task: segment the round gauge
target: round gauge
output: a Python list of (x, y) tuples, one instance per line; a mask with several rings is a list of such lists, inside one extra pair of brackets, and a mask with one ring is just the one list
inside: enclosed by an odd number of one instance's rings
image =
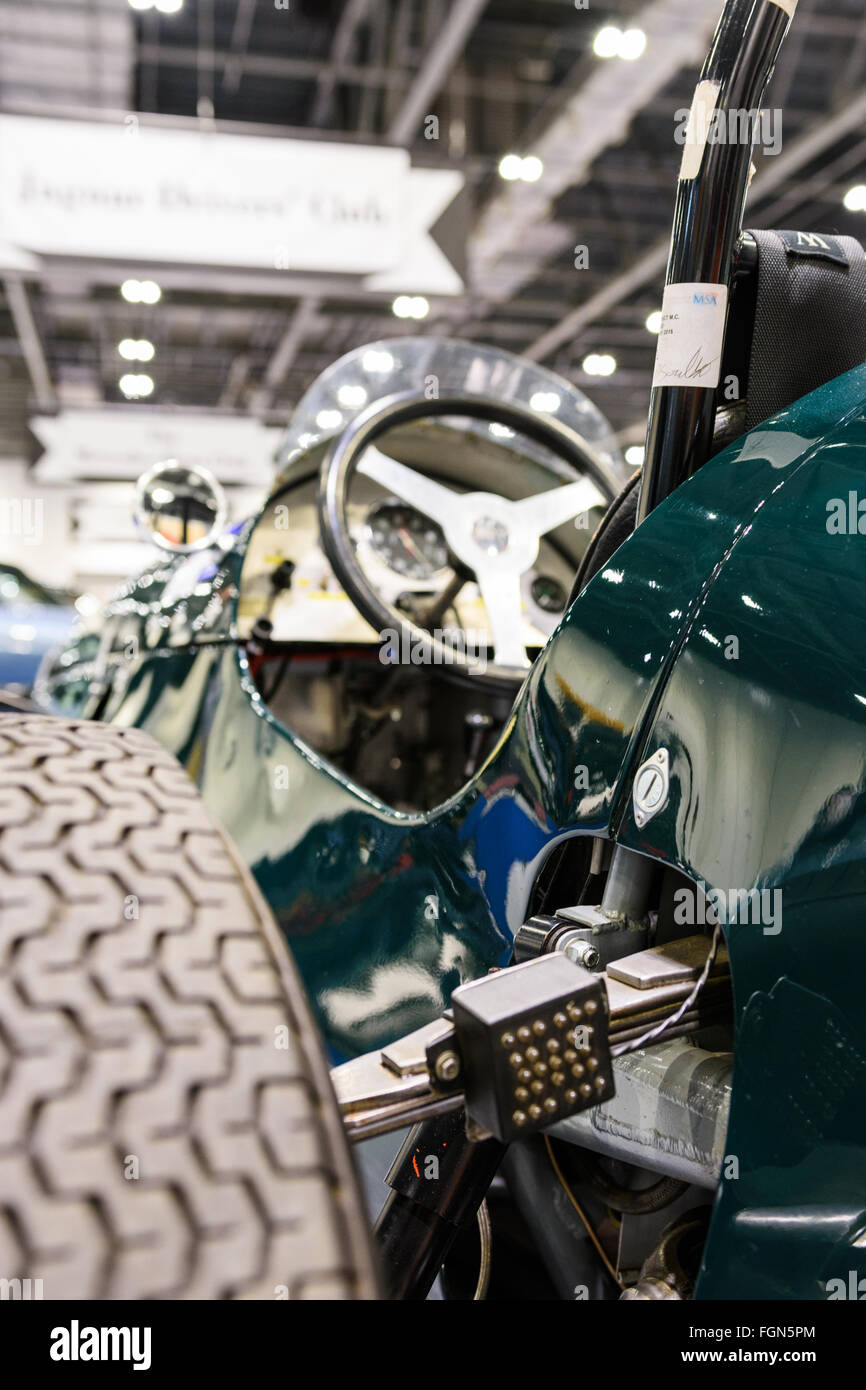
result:
[(533, 579), (531, 587), (532, 598), (538, 607), (545, 612), (554, 612), (558, 613), (564, 611), (567, 601), (567, 595), (563, 587), (558, 581), (551, 577), (543, 575), (538, 575)]
[(372, 509), (368, 515), (366, 525), (367, 537), (372, 548), (391, 569), (403, 576), (417, 580), (427, 580), (448, 564), (448, 548), (441, 528), (414, 508), (402, 502), (385, 502)]

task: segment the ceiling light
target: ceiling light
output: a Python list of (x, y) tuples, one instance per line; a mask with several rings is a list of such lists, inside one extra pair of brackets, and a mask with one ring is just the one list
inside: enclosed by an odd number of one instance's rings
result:
[(118, 352), (125, 360), (134, 361), (151, 361), (155, 351), (153, 344), (148, 340), (136, 340), (127, 337), (118, 344)]
[(148, 374), (125, 374), (119, 381), (119, 388), (124, 396), (128, 399), (139, 399), (149, 396), (154, 390), (154, 382)]
[(323, 430), (336, 429), (343, 421), (343, 417), (340, 411), (331, 409), (323, 409), (316, 415), (316, 425)]
[(387, 373), (393, 370), (395, 363), (392, 354), (386, 350), (370, 349), (364, 353), (362, 360), (362, 366), (365, 371), (372, 373)]
[(498, 168), (499, 173), (502, 178), (509, 181), (519, 180), (521, 176), (523, 161), (519, 155), (513, 154), (507, 154), (500, 161)]
[(351, 409), (363, 407), (368, 398), (368, 393), (362, 385), (347, 383), (339, 387), (337, 394), (337, 399), (340, 405)]
[(429, 314), (429, 302), (422, 296), (399, 295), (393, 302), (392, 311), (398, 318), (409, 319), (423, 319)]
[(155, 304), (161, 297), (161, 290), (158, 284), (151, 280), (140, 281), (135, 279), (127, 279), (121, 284), (120, 291), (122, 296), (127, 302), (138, 303)]
[(543, 161), (533, 154), (523, 157), (512, 153), (504, 156), (501, 160), (498, 167), (500, 176), (505, 180), (512, 181), (536, 182), (542, 176), (544, 169)]
[(135, 10), (141, 11), (153, 8), (154, 0), (128, 0), (129, 6)]
[(843, 202), (844, 207), (850, 211), (866, 211), (866, 185), (861, 185), (852, 186), (844, 195)]
[(634, 467), (641, 467), (644, 461), (645, 447), (641, 445), (633, 445), (625, 450), (625, 459), (627, 463)]
[(651, 333), (656, 334), (660, 332), (662, 321), (662, 314), (661, 310), (656, 310), (649, 314), (645, 322), (646, 329)]
[(645, 50), (647, 42), (646, 35), (640, 28), (631, 28), (624, 32), (619, 45), (618, 56), (625, 60), (632, 61), (640, 57)]
[(614, 25), (603, 26), (596, 35), (593, 44), (593, 51), (598, 57), (607, 59), (617, 57), (630, 61), (637, 59), (644, 53), (647, 43), (646, 33), (641, 28), (630, 28), (624, 32)]
[(582, 363), (582, 370), (587, 374), (591, 375), (608, 376), (615, 372), (617, 364), (613, 355), (592, 353), (585, 358)]
[(530, 406), (533, 410), (543, 413), (551, 414), (557, 411), (561, 403), (561, 397), (556, 392), (548, 391), (537, 391), (530, 397)]
[(157, 10), (164, 14), (171, 14), (176, 13), (182, 8), (183, 0), (155, 0)]
[(622, 32), (617, 26), (605, 26), (596, 34), (593, 44), (593, 50), (596, 56), (603, 58), (612, 58), (619, 54), (623, 36)]

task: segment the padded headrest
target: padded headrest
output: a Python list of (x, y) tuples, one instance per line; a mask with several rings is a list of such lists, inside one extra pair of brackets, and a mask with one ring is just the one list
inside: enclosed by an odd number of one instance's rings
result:
[(747, 372), (745, 429), (749, 429), (826, 382), (866, 361), (866, 255), (860, 243), (851, 237), (804, 231), (749, 231), (757, 246), (757, 279), (754, 322)]

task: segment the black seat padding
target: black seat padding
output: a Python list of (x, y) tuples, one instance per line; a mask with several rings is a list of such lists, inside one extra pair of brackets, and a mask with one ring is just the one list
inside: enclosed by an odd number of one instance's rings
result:
[[(732, 293), (726, 336), (723, 376), (717, 397), (716, 450), (830, 380), (866, 361), (866, 254), (858, 241), (850, 237), (792, 231), (750, 231), (742, 233), (743, 272)], [(581, 560), (571, 595), (571, 602), (635, 527), (639, 474), (635, 475), (610, 505)], [(746, 380), (725, 426), (721, 420), (729, 399), (723, 392), (730, 372)], [(744, 244), (753, 241), (754, 251)]]
[(860, 243), (852, 237), (789, 231), (749, 231), (757, 246), (757, 280), (754, 321), (745, 395), (747, 430), (833, 378), (866, 361), (866, 256)]

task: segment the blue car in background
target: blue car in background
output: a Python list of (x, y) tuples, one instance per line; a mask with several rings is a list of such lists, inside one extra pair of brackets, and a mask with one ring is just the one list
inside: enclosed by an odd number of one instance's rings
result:
[(28, 692), (32, 686), (38, 667), (45, 653), (53, 646), (66, 640), (78, 620), (78, 614), (67, 598), (36, 582), (17, 566), (0, 561), (0, 687), (11, 688), (20, 693)]

